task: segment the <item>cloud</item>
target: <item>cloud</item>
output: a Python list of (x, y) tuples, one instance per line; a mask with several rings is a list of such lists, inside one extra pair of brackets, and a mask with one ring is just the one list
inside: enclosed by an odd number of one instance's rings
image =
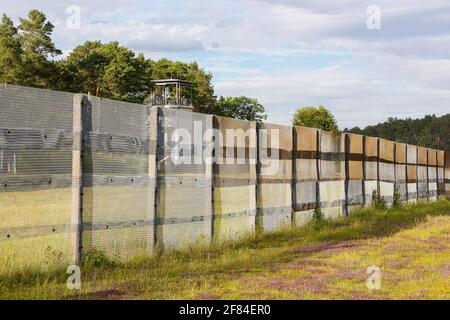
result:
[[(32, 8), (42, 9), (56, 25), (54, 36), (57, 46), (68, 52), (75, 46), (87, 40), (117, 41), (152, 58), (165, 57), (187, 61), (197, 61), (208, 70), (213, 72), (216, 91), (220, 95), (246, 95), (260, 98), (270, 115), (269, 121), (289, 124), (292, 112), (300, 105), (324, 104), (335, 113), (341, 127), (376, 123), (390, 116), (415, 117), (430, 113), (442, 114), (449, 111), (450, 99), (450, 5), (447, 0), (376, 0), (344, 0), (337, 2), (321, 0), (221, 0), (164, 1), (160, 0), (140, 1), (67, 0), (57, 1), (16, 1), (15, 6), (0, 4), (0, 10), (16, 19)], [(69, 30), (66, 26), (67, 15), (64, 10), (70, 5), (79, 5), (82, 10), (81, 30)], [(381, 8), (381, 30), (367, 30), (367, 7), (374, 4)]]

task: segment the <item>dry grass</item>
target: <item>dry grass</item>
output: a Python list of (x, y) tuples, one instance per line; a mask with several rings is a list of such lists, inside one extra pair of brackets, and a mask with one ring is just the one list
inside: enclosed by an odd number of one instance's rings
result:
[[(67, 290), (65, 285), (67, 277), (64, 271), (49, 273), (24, 272), (0, 278), (0, 298), (26, 299), (280, 299), (449, 299), (450, 250), (449, 245), (450, 215), (450, 201), (414, 205), (399, 209), (381, 210), (369, 209), (355, 211), (350, 218), (311, 224), (305, 227), (278, 231), (274, 233), (250, 238), (234, 243), (215, 245), (209, 248), (197, 248), (181, 252), (174, 252), (151, 258), (138, 258), (128, 263), (112, 264), (100, 255), (84, 267), (82, 275), (82, 290), (78, 292)], [(366, 268), (371, 265), (379, 265), (382, 271), (382, 290), (369, 290), (366, 286)]]

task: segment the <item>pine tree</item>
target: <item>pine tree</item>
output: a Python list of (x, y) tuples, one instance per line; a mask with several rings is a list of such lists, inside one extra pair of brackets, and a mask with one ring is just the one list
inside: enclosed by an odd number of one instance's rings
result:
[(23, 66), (21, 58), (22, 52), (18, 31), (9, 17), (4, 14), (0, 26), (0, 83), (20, 84), (22, 83), (23, 75)]
[(52, 23), (47, 20), (45, 14), (37, 10), (31, 10), (28, 15), (27, 19), (20, 18), (20, 39), (22, 47), (24, 67), (26, 76), (24, 81), (24, 85), (45, 88), (51, 88), (54, 86), (52, 80), (57, 72), (56, 64), (50, 59), (62, 54), (62, 52), (56, 48), (51, 38), (54, 27)]

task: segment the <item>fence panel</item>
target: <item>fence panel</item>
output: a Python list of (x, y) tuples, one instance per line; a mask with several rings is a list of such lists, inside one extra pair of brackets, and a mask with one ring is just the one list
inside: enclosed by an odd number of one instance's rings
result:
[(363, 147), (364, 138), (362, 135), (352, 134), (348, 134), (348, 146), (347, 155), (348, 159), (347, 192), (347, 199), (348, 209), (347, 207), (349, 213), (359, 207), (363, 206), (365, 201), (364, 196), (364, 182), (363, 163), (364, 145)]
[(258, 133), (259, 139), (259, 158), (257, 182), (257, 219), (256, 221), (258, 229), (266, 232), (291, 225), (292, 215), (292, 196), (291, 192), (292, 180), (292, 127), (270, 124), (263, 124), (259, 129)]
[(311, 220), (315, 209), (318, 195), (318, 158), (319, 154), (318, 149), (318, 129), (302, 127), (295, 127), (295, 143), (294, 147), (296, 157), (295, 162), (295, 180), (296, 185), (295, 190), (296, 194), (294, 198), (296, 201), (294, 216), (293, 221), (295, 225), (302, 226)]
[(437, 154), (437, 171), (438, 199), (441, 199), (445, 198), (445, 182), (444, 178), (445, 168), (445, 152), (438, 149)]
[(256, 200), (256, 166), (257, 154), (256, 123), (217, 116), (214, 120), (215, 138), (215, 156), (216, 162), (213, 167), (214, 171), (214, 190), (213, 194), (214, 204), (214, 240), (221, 241), (236, 239), (255, 232)]
[(407, 196), (406, 177), (406, 144), (400, 143), (395, 143), (395, 178), (397, 191), (399, 192), (401, 201), (406, 201)]
[(385, 199), (387, 204), (391, 205), (393, 200), (395, 184), (394, 148), (395, 144), (394, 142), (379, 138), (379, 187), (380, 195)]
[(333, 218), (343, 215), (345, 204), (345, 163), (344, 159), (345, 147), (345, 140), (344, 135), (335, 134), (331, 132), (321, 131), (320, 138), (320, 186), (319, 184), (321, 209), (325, 218)]
[[(110, 256), (123, 260), (136, 255), (151, 255), (156, 245), (162, 249), (178, 249), (212, 241), (234, 240), (255, 232), (256, 226), (268, 232), (282, 226), (303, 225), (310, 220), (318, 202), (325, 217), (333, 218), (370, 203), (374, 189), (391, 204), (395, 187), (399, 190), (401, 199), (411, 202), (450, 196), (450, 152), (441, 151), (352, 134), (337, 134), (309, 128), (263, 124), (257, 131), (256, 123), (178, 110), (153, 108), (151, 113), (147, 106), (67, 93), (5, 85), (0, 85), (0, 273), (31, 268), (43, 271), (66, 265), (72, 261), (80, 223), (74, 220), (74, 212), (82, 215), (81, 244), (84, 252), (99, 250)], [(84, 103), (80, 117), (80, 100)], [(78, 188), (79, 175), (82, 189)]]
[(365, 137), (365, 193), (366, 205), (370, 205), (372, 202), (372, 195), (374, 191), (378, 191), (378, 138), (370, 137)]
[(408, 202), (413, 203), (417, 202), (417, 150), (417, 146), (407, 144), (407, 149), (407, 188)]
[(445, 169), (444, 176), (445, 188), (445, 192), (446, 196), (450, 196), (450, 151), (445, 151)]
[(147, 106), (128, 103), (94, 97), (90, 97), (88, 101), (88, 111), (83, 117), (83, 125), (84, 153), (82, 165), (83, 169), (83, 235), (82, 239), (83, 251), (99, 250), (117, 259), (123, 259), (136, 255), (146, 255), (152, 253), (153, 241), (154, 203), (154, 179), (148, 178), (149, 154), (149, 131), (148, 110)]
[(159, 141), (157, 158), (158, 164), (157, 228), (156, 238), (158, 246), (163, 250), (168, 249), (182, 249), (200, 243), (210, 243), (212, 235), (212, 205), (211, 192), (212, 188), (211, 167), (205, 163), (203, 156), (210, 142), (206, 138), (207, 132), (212, 130), (212, 116), (180, 110), (167, 109), (163, 108), (161, 112), (161, 117), (158, 136)]
[(428, 183), (427, 178), (428, 174), (427, 163), (428, 159), (427, 154), (427, 149), (423, 147), (417, 146), (417, 182), (418, 198), (421, 202), (428, 199)]
[(72, 121), (73, 95), (68, 93), (6, 85), (0, 85), (0, 274), (30, 268), (44, 271), (67, 264), (71, 257), (71, 208), (72, 134)]
[(437, 155), (437, 150), (433, 149), (429, 149), (427, 150), (428, 162), (428, 192), (429, 200), (431, 200), (436, 201), (438, 196), (438, 180), (437, 182), (438, 176)]

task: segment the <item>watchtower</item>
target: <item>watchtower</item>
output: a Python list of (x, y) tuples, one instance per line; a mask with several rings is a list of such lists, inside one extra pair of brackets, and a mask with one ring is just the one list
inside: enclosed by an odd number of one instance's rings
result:
[(193, 110), (193, 83), (184, 80), (174, 79), (167, 79), (165, 80), (156, 80), (152, 81), (155, 86), (151, 93), (151, 100), (150, 104), (153, 106), (159, 106), (168, 108), (177, 109)]

